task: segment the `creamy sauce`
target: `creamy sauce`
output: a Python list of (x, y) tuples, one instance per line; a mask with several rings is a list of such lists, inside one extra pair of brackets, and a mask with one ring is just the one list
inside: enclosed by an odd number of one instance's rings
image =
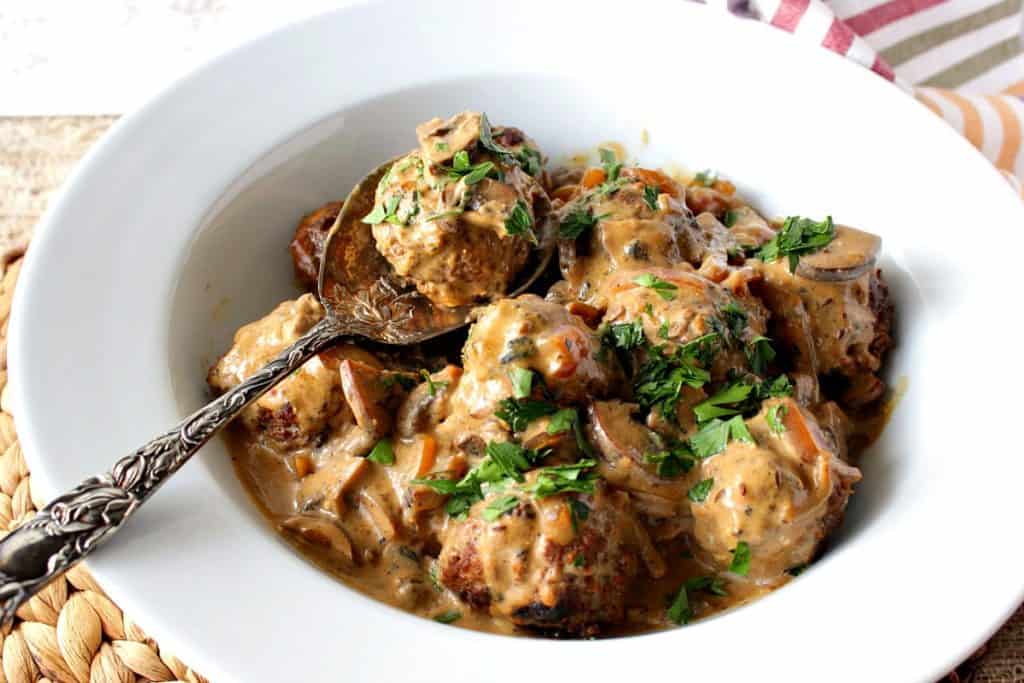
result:
[[(601, 170), (555, 171), (548, 186), (559, 221), (581, 210), (598, 219), (560, 247), (562, 275), (545, 300), (533, 294), (498, 301), (478, 310), (455, 365), (439, 359), (412, 362), (348, 344), (318, 356), (248, 409), (227, 435), (237, 476), (269, 521), (305, 557), (358, 591), (423, 617), (487, 632), (595, 637), (647, 631), (732, 609), (781, 586), (819, 553), (861, 477), (856, 458), (881, 430), (902, 388), (883, 401), (885, 386), (876, 374), (890, 345), (891, 311), (884, 282), (873, 264), (878, 245), (873, 236), (843, 227), (834, 243), (793, 274), (784, 259), (770, 264), (736, 257), (736, 245), (755, 247), (770, 240), (777, 229), (735, 196), (729, 182), (686, 186), (657, 171), (629, 168), (612, 188)], [(379, 222), (374, 228), (378, 246), (396, 269), (428, 295), (462, 297), (501, 291), (518, 266), (502, 247), (507, 204), (523, 189), (514, 181), (493, 196), (457, 218), (459, 230), (487, 231), (486, 256), (469, 253), (446, 237), (444, 221)], [(319, 320), (324, 311), (309, 294), (238, 330), (233, 346), (209, 372), (210, 387), (220, 392), (240, 382)], [(419, 168), (452, 164), (457, 150), (474, 150), (482, 131), (479, 114), (421, 125), (419, 149), (380, 186), (376, 205), (386, 207), (391, 191), (420, 184)], [(707, 376), (652, 400), (637, 377), (649, 371), (659, 391), (658, 358), (672, 364), (694, 342), (711, 336), (719, 346), (697, 365)], [(711, 399), (738, 381), (751, 392), (782, 372), (792, 388), (735, 408)], [(711, 418), (697, 416), (711, 401), (732, 424), (709, 454), (698, 454)], [(417, 190), (418, 210), (445, 208), (465, 186)], [(328, 222), (329, 206), (308, 216), (299, 228), (304, 245), (313, 244), (309, 226)], [(307, 281), (312, 258), (307, 247), (293, 251), (299, 275)], [(777, 351), (755, 363), (752, 349), (769, 337)], [(465, 259), (473, 278), (445, 264)], [(410, 215), (406, 190), (394, 211)], [(515, 162), (503, 178), (523, 172)]]

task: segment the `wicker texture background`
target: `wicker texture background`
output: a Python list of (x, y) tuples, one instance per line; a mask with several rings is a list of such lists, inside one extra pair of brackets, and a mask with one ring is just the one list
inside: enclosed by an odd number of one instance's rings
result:
[[(165, 651), (110, 600), (81, 565), (25, 605), (12, 632), (0, 635), (0, 683), (32, 683), (39, 681), (78, 683), (141, 683), (178, 680), (198, 683), (207, 680)], [(20, 266), (20, 258), (49, 199), (76, 162), (115, 120), (112, 116), (98, 117), (48, 117), (0, 118), (0, 530), (15, 527), (41, 503), (32, 496), (30, 474), (21, 452), (7, 400), (6, 331), (12, 296)], [(1024, 611), (1023, 607), (983, 650), (945, 679), (946, 683), (1024, 683)], [(883, 662), (879, 662), (878, 681), (887, 681)], [(884, 606), (879, 606), (879, 618), (884, 618)]]

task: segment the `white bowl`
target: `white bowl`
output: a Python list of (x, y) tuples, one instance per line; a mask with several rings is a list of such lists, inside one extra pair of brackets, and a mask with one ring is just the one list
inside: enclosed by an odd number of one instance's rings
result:
[(617, 2), (521, 0), (513, 5), (451, 0), (442, 7), (400, 1), (358, 6), (294, 25), (236, 50), (187, 77), (113, 129), (81, 165), (40, 227), (20, 280), (10, 332), (11, 379), (19, 433), (36, 485), (48, 496), (63, 491), (171, 425), (206, 399), (204, 373), (238, 327), (294, 293), (286, 244), (301, 214), (344, 193), (376, 161), (411, 147), (415, 122), (471, 107), (523, 127), (554, 159), (604, 140), (622, 141), (645, 162), (720, 168), (767, 212), (825, 215), (881, 233), (898, 310), (898, 348), (891, 360), (891, 380), (906, 376), (909, 388), (882, 439), (864, 460), (864, 476), (839, 541), (823, 559), (792, 584), (752, 605), (678, 630), (598, 642), (561, 642), (485, 635), (417, 619), (355, 593), (305, 562), (271, 532), (235, 481), (223, 444), (212, 442), (89, 564), (112, 597), (167, 648), (216, 681), (339, 681), (621, 680), (662, 672), (695, 680), (932, 681), (966, 657), (1000, 625), (1024, 595), (1024, 555), (1017, 523), (1024, 469), (1014, 398), (1023, 378), (1016, 353), (1015, 260), (1022, 251), (1024, 207), (981, 156), (926, 109), (882, 79), (822, 49), (807, 47), (779, 31), (678, 0)]

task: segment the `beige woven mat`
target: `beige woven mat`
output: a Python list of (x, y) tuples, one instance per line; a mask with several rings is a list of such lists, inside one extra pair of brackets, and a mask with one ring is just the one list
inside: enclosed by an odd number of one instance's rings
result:
[[(81, 565), (24, 606), (14, 630), (3, 638), (0, 653), (0, 682), (20, 683), (46, 680), (77, 683), (139, 683), (176, 680), (196, 682), (205, 680), (159, 646), (112, 603)], [(34, 511), (30, 488), (30, 474), (23, 458), (3, 393), (7, 381), (6, 330), (11, 298), (20, 266), (19, 258), (47, 201), (74, 164), (113, 122), (116, 117), (74, 117), (0, 118), (0, 293), (0, 529), (14, 527)], [(1024, 611), (1023, 607), (977, 656), (944, 679), (944, 683), (1024, 683)], [(878, 681), (888, 682), (883, 662), (879, 662)], [(878, 605), (879, 618), (884, 618), (886, 605)]]

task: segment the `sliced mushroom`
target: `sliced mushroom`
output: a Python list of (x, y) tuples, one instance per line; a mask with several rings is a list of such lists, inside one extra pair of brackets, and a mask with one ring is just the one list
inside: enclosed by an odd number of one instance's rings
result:
[(390, 392), (383, 381), (383, 373), (378, 369), (358, 361), (347, 359), (340, 364), (340, 373), (343, 392), (358, 425), (377, 439), (390, 432), (392, 416), (386, 405)]
[(391, 540), (396, 536), (396, 529), (395, 524), (384, 504), (378, 497), (368, 490), (363, 490), (359, 496), (359, 511), (376, 530), (380, 539)]
[(591, 436), (598, 449), (612, 466), (623, 457), (638, 463), (643, 463), (645, 454), (662, 450), (658, 440), (654, 433), (632, 418), (632, 414), (638, 409), (638, 405), (619, 401), (596, 401), (589, 408), (589, 422)]
[(835, 236), (827, 246), (820, 250), (802, 257), (799, 262), (796, 272), (799, 276), (820, 281), (847, 281), (857, 279), (874, 267), (881, 250), (881, 240), (879, 236), (844, 225), (836, 225)]
[(395, 420), (396, 433), (402, 438), (410, 438), (417, 434), (421, 434), (436, 426), (447, 417), (448, 409), (447, 400), (453, 390), (462, 372), (460, 367), (449, 365), (439, 372), (431, 374), (431, 382), (423, 382), (414, 388), (398, 409)]
[(435, 118), (419, 125), (416, 130), (420, 146), (420, 154), (427, 160), (434, 163), (442, 163), (449, 160), (459, 151), (467, 148), (479, 139), (481, 126), (481, 114), (466, 111), (446, 120)]
[(279, 525), (280, 529), (295, 536), (305, 542), (310, 544), (328, 548), (338, 553), (351, 563), (355, 562), (352, 545), (344, 531), (331, 521), (318, 516), (308, 515), (294, 515), (283, 520)]
[(340, 512), (344, 507), (343, 496), (355, 483), (369, 466), (365, 458), (343, 455), (322, 464), (317, 471), (301, 480), (298, 499), (304, 509), (315, 506), (321, 506), (335, 513)]

